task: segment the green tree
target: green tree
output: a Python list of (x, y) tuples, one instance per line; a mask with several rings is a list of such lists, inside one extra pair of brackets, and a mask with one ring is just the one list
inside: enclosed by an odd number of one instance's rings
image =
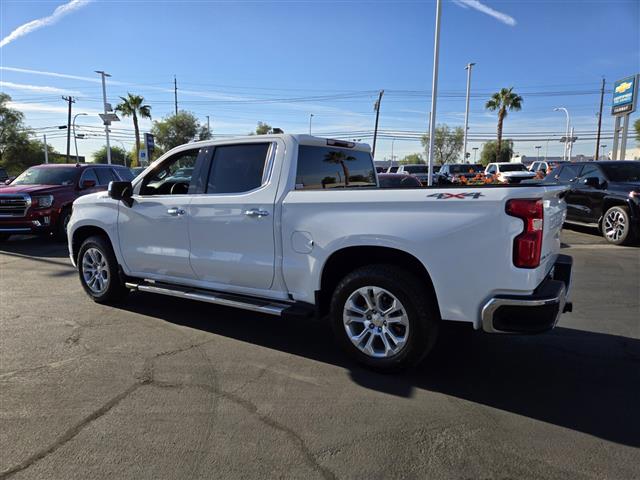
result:
[(137, 166), (139, 156), (140, 134), (138, 122), (138, 117), (143, 119), (146, 118), (151, 119), (151, 106), (143, 104), (145, 99), (139, 95), (134, 95), (130, 93), (127, 93), (127, 97), (120, 97), (122, 102), (116, 106), (116, 111), (121, 113), (125, 117), (132, 117), (134, 128), (136, 141), (135, 146), (135, 155), (131, 161), (131, 167)]
[[(131, 155), (130, 153), (126, 152), (123, 148), (115, 146), (111, 146), (111, 160), (113, 164), (124, 165), (129, 165), (133, 166)], [(106, 146), (103, 146), (92, 154), (92, 158), (94, 163), (107, 164), (107, 155)]]
[(501, 152), (503, 128), (503, 123), (509, 111), (517, 111), (521, 110), (523, 102), (523, 98), (515, 93), (513, 91), (513, 87), (508, 88), (503, 88), (498, 92), (494, 93), (486, 103), (485, 108), (491, 111), (498, 111), (497, 136), (497, 142), (496, 151)]
[(415, 153), (404, 156), (398, 163), (401, 165), (412, 164), (423, 164), (425, 163), (422, 154), (418, 153)]
[(196, 117), (190, 112), (181, 111), (176, 115), (169, 116), (160, 121), (154, 121), (151, 131), (155, 138), (155, 141), (165, 152), (177, 146), (185, 144), (195, 140), (204, 140), (210, 134), (206, 126), (202, 127)]
[(255, 132), (250, 132), (249, 135), (261, 135), (272, 134), (273, 132), (273, 127), (266, 123), (259, 121), (257, 125)]
[[(0, 165), (4, 167), (10, 175), (15, 175), (20, 173), (31, 166), (45, 162), (44, 146), (43, 142), (30, 138), (32, 131), (23, 124), (24, 116), (20, 111), (10, 108), (9, 104), (11, 97), (4, 93), (0, 93)], [(48, 144), (49, 161), (56, 162), (56, 151)]]
[[(436, 126), (434, 138), (434, 162), (438, 164), (443, 164), (453, 162), (458, 158), (463, 146), (463, 130), (460, 126), (452, 130), (445, 124)], [(429, 137), (428, 133), (423, 135), (421, 140), (426, 152), (426, 157), (428, 159)]]
[(513, 154), (513, 140), (507, 139), (502, 142), (499, 155), (498, 154), (498, 145), (496, 141), (489, 141), (484, 144), (481, 154), (480, 163), (485, 166), (489, 163), (500, 162), (509, 162)]

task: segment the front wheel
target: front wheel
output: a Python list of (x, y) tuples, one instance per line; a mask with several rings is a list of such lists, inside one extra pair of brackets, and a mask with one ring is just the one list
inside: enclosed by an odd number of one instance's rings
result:
[(631, 228), (629, 212), (628, 208), (624, 206), (613, 206), (606, 211), (602, 221), (602, 232), (604, 237), (609, 243), (617, 245), (623, 245), (632, 239)]
[(77, 262), (80, 281), (87, 294), (97, 303), (115, 303), (123, 299), (128, 292), (119, 274), (117, 261), (110, 243), (104, 236), (92, 236), (84, 241), (79, 251)]
[(338, 284), (333, 295), (330, 312), (331, 323), (337, 340), (346, 351), (357, 361), (368, 367), (381, 371), (396, 371), (418, 364), (433, 347), (437, 335), (438, 315), (435, 300), (429, 293), (425, 284), (409, 271), (390, 265), (372, 265), (359, 268), (348, 275)]

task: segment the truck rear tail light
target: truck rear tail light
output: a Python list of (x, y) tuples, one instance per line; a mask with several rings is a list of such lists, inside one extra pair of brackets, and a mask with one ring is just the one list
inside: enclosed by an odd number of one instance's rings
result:
[(522, 219), (524, 224), (524, 231), (514, 239), (513, 250), (513, 262), (516, 267), (523, 268), (536, 268), (540, 265), (541, 250), (543, 238), (543, 204), (542, 199), (512, 199), (507, 202), (506, 207), (506, 212), (508, 215)]

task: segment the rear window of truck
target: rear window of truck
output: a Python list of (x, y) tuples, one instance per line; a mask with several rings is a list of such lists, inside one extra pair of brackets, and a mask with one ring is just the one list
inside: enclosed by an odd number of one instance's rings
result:
[(373, 187), (377, 186), (374, 166), (371, 155), (367, 152), (331, 147), (309, 146), (303, 145), (299, 146), (296, 180), (296, 190), (312, 190), (342, 188), (352, 188)]

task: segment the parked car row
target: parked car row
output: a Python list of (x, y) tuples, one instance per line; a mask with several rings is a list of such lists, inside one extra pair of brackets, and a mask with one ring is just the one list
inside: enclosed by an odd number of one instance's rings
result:
[(66, 229), (71, 213), (73, 201), (81, 196), (106, 189), (111, 181), (133, 180), (133, 175), (128, 168), (116, 165), (92, 164), (44, 164), (29, 168), (17, 177), (9, 184), (0, 189), (0, 240), (5, 240), (14, 234), (23, 234), (54, 235), (61, 238), (66, 237)]
[(596, 162), (563, 162), (547, 176), (543, 183), (550, 185), (563, 185), (569, 188), (565, 200), (567, 204), (567, 222), (598, 228), (607, 242), (618, 245), (630, 243), (639, 239), (640, 235), (640, 161), (598, 161)]

